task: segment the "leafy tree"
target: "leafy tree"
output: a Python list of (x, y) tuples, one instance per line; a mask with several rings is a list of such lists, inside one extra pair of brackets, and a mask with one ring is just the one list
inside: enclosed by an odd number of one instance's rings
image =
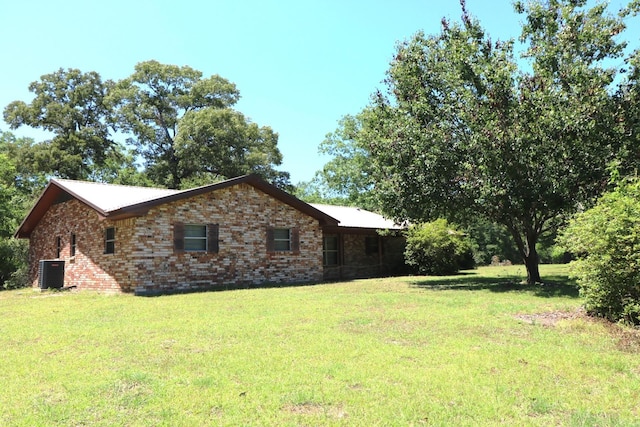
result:
[(109, 100), (116, 113), (116, 119), (120, 129), (134, 136), (129, 140), (137, 149), (137, 153), (144, 158), (148, 175), (155, 184), (172, 188), (181, 188), (183, 180), (199, 181), (206, 178), (212, 180), (254, 172), (281, 185), (288, 184), (288, 174), (276, 172), (273, 166), (280, 165), (282, 157), (276, 146), (277, 136), (271, 129), (250, 123), (243, 115), (230, 109), (240, 97), (234, 84), (217, 75), (203, 79), (202, 73), (187, 66), (164, 65), (156, 61), (146, 61), (136, 65), (134, 73), (128, 78), (118, 82), (110, 93)]
[(528, 46), (523, 58), (530, 60), (530, 67), (520, 70), (513, 54), (513, 41), (493, 42), (475, 19), (469, 16), (462, 1), (462, 23), (450, 23), (444, 19), (441, 34), (426, 36), (422, 33), (399, 45), (385, 80), (389, 91), (376, 93), (372, 106), (361, 114), (362, 128), (357, 137), (369, 152), (377, 199), (387, 214), (396, 218), (418, 221), (445, 216), (451, 218), (480, 217), (505, 226), (511, 234), (527, 269), (527, 283), (540, 282), (536, 245), (541, 235), (557, 228), (565, 218), (582, 204), (588, 203), (606, 187), (609, 165), (615, 157), (619, 126), (610, 90), (617, 70), (604, 67), (603, 61), (622, 56), (624, 45), (615, 41), (615, 36), (625, 29), (622, 21), (606, 13), (606, 5), (600, 4), (585, 10), (586, 0), (550, 0), (545, 2), (515, 3), (516, 10), (526, 16), (520, 40)]
[(339, 196), (331, 197), (326, 189), (325, 184), (320, 177), (319, 173), (317, 171), (315, 175), (310, 181), (298, 182), (292, 192), (296, 197), (308, 203), (315, 203), (348, 206), (349, 202), (346, 198)]
[(456, 230), (444, 219), (439, 219), (433, 222), (410, 226), (406, 234), (405, 258), (407, 265), (412, 266), (419, 274), (436, 275), (445, 275), (457, 273), (459, 270), (473, 268), (474, 264), (472, 251), (469, 242), (462, 233)]
[[(632, 175), (637, 173), (640, 162), (640, 152), (637, 147), (640, 146), (640, 48), (630, 55), (625, 64), (629, 67), (629, 72), (627, 78), (622, 82), (616, 95), (622, 117), (619, 123), (623, 126), (619, 158), (613, 168), (614, 174), (616, 176)], [(640, 9), (640, 2), (637, 2), (637, 8)]]
[(374, 211), (376, 207), (371, 190), (373, 189), (374, 183), (370, 172), (369, 153), (360, 143), (358, 136), (362, 129), (362, 124), (359, 116), (346, 115), (340, 120), (337, 130), (328, 134), (319, 147), (319, 153), (333, 156), (333, 159), (326, 163), (322, 170), (317, 172), (312, 182), (308, 183), (325, 199), (341, 200), (341, 204), (356, 206)]
[(154, 184), (144, 171), (137, 162), (134, 150), (119, 143), (116, 150), (113, 150), (105, 161), (100, 167), (94, 168), (89, 179), (90, 181), (99, 182), (147, 187), (153, 187)]
[(87, 179), (94, 167), (101, 167), (115, 147), (115, 143), (111, 140), (108, 122), (109, 112), (103, 100), (112, 82), (104, 82), (96, 72), (84, 73), (76, 69), (60, 69), (54, 73), (42, 75), (40, 81), (31, 82), (28, 89), (36, 95), (32, 102), (28, 104), (22, 101), (13, 101), (4, 110), (4, 118), (13, 130), (25, 125), (51, 132), (53, 136), (51, 140), (31, 145), (27, 156), (32, 163), (31, 167), (38, 171), (72, 179)]
[(228, 108), (224, 109), (209, 108), (198, 111), (188, 111), (181, 120), (179, 131), (175, 139), (175, 151), (180, 172), (185, 177), (210, 176), (212, 180), (254, 173), (282, 188), (289, 185), (289, 174), (274, 169), (273, 165), (281, 165), (282, 155), (277, 146), (278, 135), (269, 127), (261, 127), (247, 120), (243, 114)]
[(613, 191), (604, 195), (593, 208), (577, 215), (561, 235), (560, 240), (565, 247), (579, 258), (571, 263), (572, 273), (576, 278), (585, 299), (585, 307), (589, 312), (613, 321), (623, 321), (633, 324), (640, 324), (640, 181), (636, 179), (629, 182), (624, 182)]
[(12, 237), (28, 208), (27, 206), (32, 200), (31, 193), (33, 189), (20, 178), (16, 162), (16, 157), (12, 156), (15, 146), (20, 146), (20, 142), (10, 133), (0, 133), (0, 288), (17, 287), (26, 285), (27, 255), (28, 244), (24, 241), (20, 241)]

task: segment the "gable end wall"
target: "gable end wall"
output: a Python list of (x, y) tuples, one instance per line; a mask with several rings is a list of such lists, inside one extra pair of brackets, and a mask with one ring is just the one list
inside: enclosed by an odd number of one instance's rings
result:
[[(29, 256), (29, 276), (33, 287), (38, 287), (38, 273), (39, 261), (45, 259), (60, 259), (65, 261), (65, 287), (75, 286), (80, 289), (92, 289), (109, 292), (131, 291), (135, 276), (131, 261), (131, 249), (130, 241), (135, 219), (119, 221), (102, 220), (94, 210), (77, 200), (70, 200), (50, 207), (31, 234)], [(116, 254), (104, 254), (104, 230), (108, 227), (116, 227)], [(71, 257), (71, 234), (76, 234), (76, 255)], [(60, 258), (56, 258), (58, 236), (61, 240), (61, 251)]]

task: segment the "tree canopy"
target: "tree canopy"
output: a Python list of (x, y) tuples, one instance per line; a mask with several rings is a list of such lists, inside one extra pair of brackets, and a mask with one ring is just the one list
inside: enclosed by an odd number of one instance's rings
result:
[(240, 112), (230, 109), (239, 99), (239, 93), (235, 85), (217, 74), (204, 79), (201, 72), (187, 66), (166, 65), (155, 61), (146, 61), (136, 65), (134, 73), (128, 78), (116, 83), (108, 98), (114, 112), (117, 125), (122, 130), (132, 135), (130, 141), (136, 148), (138, 154), (144, 158), (148, 175), (156, 184), (173, 188), (180, 188), (183, 180), (187, 179), (231, 177), (253, 172), (282, 184), (288, 184), (288, 174), (276, 171), (274, 167), (281, 164), (282, 156), (277, 147), (277, 135), (268, 127), (260, 128), (246, 119)]
[(107, 160), (117, 149), (116, 144), (111, 137), (109, 122), (110, 112), (103, 101), (112, 83), (103, 81), (97, 72), (84, 73), (77, 69), (69, 69), (65, 70), (61, 68), (54, 73), (43, 75), (40, 80), (31, 83), (28, 88), (35, 96), (32, 102), (14, 101), (4, 108), (4, 118), (13, 130), (24, 125), (44, 130), (53, 133), (52, 139), (30, 145), (27, 153), (23, 153), (25, 159), (31, 162), (34, 168), (44, 172), (54, 173), (61, 177), (73, 179), (88, 179), (93, 169), (103, 166)]
[[(31, 141), (14, 148), (21, 164), (34, 173), (65, 178), (95, 180), (128, 184), (153, 185), (174, 188), (205, 183), (254, 172), (282, 188), (290, 186), (288, 173), (276, 169), (282, 162), (282, 155), (277, 147), (278, 135), (270, 127), (260, 127), (232, 108), (239, 99), (239, 92), (234, 84), (218, 75), (203, 77), (203, 73), (188, 66), (167, 65), (151, 60), (137, 64), (131, 76), (116, 82), (103, 80), (97, 72), (85, 72), (75, 69), (60, 70), (43, 76), (28, 87), (35, 96), (33, 102), (14, 101), (4, 109), (4, 117), (13, 129), (26, 125), (53, 133), (51, 139), (37, 142)], [(126, 136), (128, 144), (122, 142)]]
[(529, 283), (540, 281), (536, 244), (542, 234), (555, 228), (579, 207), (592, 202), (606, 187), (612, 165), (629, 159), (620, 157), (623, 140), (621, 123), (625, 123), (613, 86), (619, 70), (607, 66), (607, 60), (621, 60), (625, 45), (615, 38), (626, 28), (621, 18), (610, 15), (603, 3), (587, 9), (585, 0), (552, 0), (544, 2), (514, 3), (516, 11), (525, 16), (520, 41), (527, 47), (519, 61), (514, 53), (514, 40), (493, 41), (478, 21), (469, 14), (462, 0), (462, 22), (443, 21), (440, 34), (428, 35), (420, 32), (398, 46), (385, 80), (386, 90), (376, 92), (370, 105), (359, 116), (361, 126), (354, 138), (359, 149), (364, 150), (376, 200), (385, 213), (399, 220), (426, 221), (441, 217), (459, 221), (466, 218), (482, 217), (507, 227), (513, 238), (526, 265)]

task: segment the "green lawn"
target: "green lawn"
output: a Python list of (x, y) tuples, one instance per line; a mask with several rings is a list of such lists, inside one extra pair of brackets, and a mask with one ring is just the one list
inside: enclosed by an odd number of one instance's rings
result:
[(554, 284), (534, 287), (519, 284), (525, 273), (522, 266), (485, 268), (448, 278), (412, 277), (364, 280), (312, 286), (240, 290), (148, 298), (83, 292), (35, 292), (31, 290), (0, 292), (0, 354), (3, 367), (0, 373), (0, 426), (49, 426), (114, 425), (140, 426), (267, 425), (343, 425), (348, 426), (429, 425), (458, 426), (499, 425), (640, 426), (640, 340), (634, 331), (583, 317), (578, 310), (581, 303), (562, 266), (541, 266), (542, 276)]

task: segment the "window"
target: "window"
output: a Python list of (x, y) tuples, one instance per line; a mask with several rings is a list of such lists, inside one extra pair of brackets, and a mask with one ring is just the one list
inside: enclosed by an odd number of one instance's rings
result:
[(107, 254), (111, 254), (115, 253), (115, 227), (110, 227), (105, 229), (105, 246), (104, 253)]
[(338, 236), (324, 236), (323, 241), (323, 265), (328, 266), (338, 265)]
[(59, 235), (57, 238), (56, 236), (56, 257), (58, 260), (61, 256), (62, 250), (62, 239)]
[(175, 252), (200, 252), (217, 253), (219, 250), (219, 228), (218, 224), (209, 224), (205, 225), (199, 224), (184, 224), (178, 222), (174, 224), (174, 248)]
[(273, 230), (274, 240), (274, 251), (291, 251), (291, 242), (290, 229), (280, 229), (278, 228)]
[(188, 224), (184, 226), (184, 251), (207, 251), (207, 238), (206, 225), (196, 225)]
[(379, 237), (377, 236), (366, 236), (365, 239), (365, 251), (366, 255), (377, 255), (379, 252)]
[(267, 252), (288, 252), (299, 253), (299, 232), (297, 228), (267, 228)]
[(71, 234), (70, 253), (70, 257), (75, 257), (76, 251), (76, 234), (74, 233)]

